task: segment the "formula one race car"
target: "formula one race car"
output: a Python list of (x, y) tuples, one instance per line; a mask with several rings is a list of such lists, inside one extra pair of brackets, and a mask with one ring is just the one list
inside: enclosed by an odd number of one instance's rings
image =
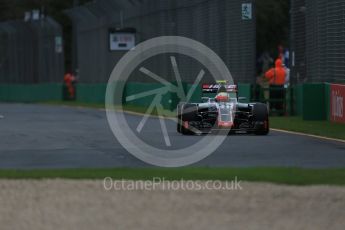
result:
[(204, 134), (211, 133), (218, 130), (229, 131), (225, 133), (253, 133), (257, 135), (267, 135), (269, 132), (269, 118), (267, 105), (262, 103), (241, 103), (238, 101), (245, 98), (238, 98), (237, 89), (237, 85), (230, 85), (225, 82), (220, 81), (215, 84), (205, 84), (202, 86), (203, 96), (206, 94), (217, 94), (212, 97), (202, 97), (202, 103), (180, 103), (177, 107), (177, 131), (183, 135)]

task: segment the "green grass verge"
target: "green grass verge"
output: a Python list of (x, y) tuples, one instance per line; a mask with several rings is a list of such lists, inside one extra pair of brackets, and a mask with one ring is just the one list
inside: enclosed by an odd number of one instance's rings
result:
[(55, 105), (60, 106), (67, 106), (78, 107), (93, 108), (100, 109), (104, 109), (105, 107), (104, 103), (90, 103), (86, 102), (68, 101), (46, 101), (44, 102), (40, 102), (39, 104)]
[(341, 139), (345, 140), (345, 124), (334, 123), (327, 121), (305, 121), (300, 117), (270, 117), (270, 124), (271, 128), (281, 129), (291, 131), (299, 132), (316, 135), (333, 138)]
[(238, 180), (254, 182), (266, 182), (279, 184), (296, 185), (345, 185), (345, 169), (311, 169), (289, 168), (181, 168), (175, 169), (153, 168), (141, 168), (137, 169), (131, 168), (116, 168), (112, 169), (88, 169), (34, 170), (0, 170), (0, 178), (5, 179), (41, 179), (54, 178), (77, 179), (103, 179), (106, 177), (110, 177), (114, 179), (143, 180), (151, 180), (158, 177), (167, 180), (216, 180), (227, 181), (234, 180), (236, 176)]

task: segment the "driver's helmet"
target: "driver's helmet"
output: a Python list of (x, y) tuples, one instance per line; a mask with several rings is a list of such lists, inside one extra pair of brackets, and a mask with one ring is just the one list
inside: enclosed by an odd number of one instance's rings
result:
[(228, 102), (229, 100), (229, 95), (227, 91), (225, 86), (223, 84), (218, 90), (217, 94), (215, 98), (217, 102)]

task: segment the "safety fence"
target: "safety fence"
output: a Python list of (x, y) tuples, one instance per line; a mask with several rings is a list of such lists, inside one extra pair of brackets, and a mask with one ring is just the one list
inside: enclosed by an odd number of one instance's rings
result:
[[(270, 105), (277, 103), (282, 105), (279, 111), (274, 108), (271, 108), (271, 115), (287, 115), (302, 116), (304, 120), (329, 120), (330, 116), (330, 101), (329, 97), (330, 93), (330, 84), (326, 83), (306, 83), (296, 85), (286, 88), (262, 88), (259, 86), (253, 86), (253, 95), (252, 100), (261, 102), (266, 103)], [(282, 96), (277, 98), (271, 97), (273, 96), (269, 95), (276, 92)]]
[(291, 35), (290, 39), (291, 45), (291, 80), (293, 84), (299, 84), (307, 82), (318, 82), (345, 83), (345, 67), (344, 63), (345, 57), (345, 0), (291, 0)]
[(63, 99), (63, 85), (58, 83), (44, 83), (40, 84), (0, 84), (0, 102), (34, 102), (55, 101), (59, 101)]
[[(345, 103), (345, 85), (322, 83), (306, 83), (284, 89), (286, 95), (283, 101), (279, 101), (286, 104), (286, 115), (302, 116), (304, 120), (328, 120), (345, 123), (345, 115), (344, 111)], [(0, 84), (0, 101), (11, 102), (31, 102), (54, 101), (63, 101), (63, 84), (57, 84), (47, 83), (45, 84)], [(154, 95), (129, 101), (126, 100), (127, 97), (163, 87), (159, 84), (132, 82), (127, 82), (124, 86), (123, 100), (123, 104), (142, 107), (148, 107), (152, 102)], [(100, 84), (77, 84), (77, 101), (85, 103), (105, 103), (106, 83)], [(239, 94), (238, 96), (244, 98), (241, 102), (268, 102), (272, 103), (272, 100), (263, 96), (267, 90), (251, 84), (238, 84)], [(180, 100), (176, 93), (167, 92), (162, 98), (162, 104), (165, 109), (173, 111)], [(201, 102), (202, 92), (201, 86), (197, 86), (191, 98), (190, 102)], [(187, 83), (183, 83), (185, 92), (187, 92), (194, 86)]]
[[(255, 80), (255, 62), (256, 58), (255, 49), (256, 42), (255, 35), (255, 0), (249, 0), (130, 0), (98, 0), (66, 11), (74, 24), (74, 46), (77, 51), (74, 58), (75, 68), (79, 70), (80, 83), (103, 83), (107, 81), (113, 68), (123, 55), (135, 45), (152, 38), (160, 36), (181, 36), (193, 39), (206, 45), (219, 55), (231, 71), (233, 78), (240, 82), (252, 84)], [(182, 80), (189, 83), (193, 83), (199, 70), (199, 66), (183, 55), (174, 54), (178, 62)], [(165, 59), (169, 60), (169, 56), (163, 56), (156, 58), (151, 58), (146, 62), (147, 66), (152, 67), (150, 70), (161, 75), (168, 81), (175, 81), (171, 68), (171, 63)], [(151, 78), (145, 78), (140, 75), (135, 75), (129, 81), (140, 82), (152, 82)], [(204, 75), (206, 80), (213, 80), (211, 75)]]
[(0, 23), (0, 83), (11, 83), (26, 84), (37, 83), (60, 82), (62, 81), (64, 72), (64, 60), (63, 47), (62, 30), (60, 25), (56, 21), (49, 17), (44, 17), (34, 20), (23, 21), (21, 20), (8, 21)]
[[(335, 122), (345, 123), (345, 115), (344, 111), (345, 103), (345, 85), (326, 83), (306, 83), (293, 86), (282, 90), (284, 90), (285, 97), (276, 101), (285, 105), (284, 109), (286, 114), (291, 115), (302, 116), (304, 120), (329, 120)], [(257, 94), (251, 99), (267, 103), (271, 103), (275, 101), (275, 99), (265, 98), (265, 93), (270, 89), (264, 89), (254, 86), (253, 91), (254, 95)], [(259, 92), (259, 97), (257, 93), (257, 92)]]
[[(157, 83), (128, 82), (124, 85), (124, 89), (122, 97), (122, 103), (126, 105), (145, 107), (143, 108), (150, 106), (153, 100), (156, 95), (154, 94), (144, 97), (133, 100), (126, 100), (127, 97), (137, 95), (144, 92), (148, 92), (154, 90), (164, 87), (164, 85)], [(77, 89), (77, 100), (81, 102), (92, 103), (105, 103), (105, 94), (107, 85), (102, 83), (103, 84), (78, 84)], [(174, 110), (180, 101), (178, 95), (174, 92), (168, 92), (164, 94), (163, 93), (161, 102), (164, 109), (170, 110)], [(201, 98), (201, 87), (197, 87), (192, 96), (189, 102), (200, 102)], [(186, 83), (182, 83), (185, 92), (189, 92), (193, 85)]]
[[(288, 88), (280, 87), (262, 87), (258, 85), (253, 85), (251, 93), (251, 101), (257, 101), (268, 104), (272, 115), (302, 115), (302, 98), (303, 94), (302, 85), (301, 85), (296, 85), (292, 87), (286, 87)], [(276, 104), (281, 105), (279, 108), (274, 108)]]

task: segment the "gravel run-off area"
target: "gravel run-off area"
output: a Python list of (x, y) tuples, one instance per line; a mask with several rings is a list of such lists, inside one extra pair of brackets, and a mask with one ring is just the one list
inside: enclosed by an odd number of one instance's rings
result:
[(241, 182), (242, 189), (232, 190), (169, 190), (159, 187), (152, 191), (142, 190), (128, 191), (112, 189), (108, 191), (104, 188), (103, 180), (83, 180), (45, 179), (43, 180), (0, 180), (0, 225), (2, 230), (9, 229), (43, 230), (56, 229), (113, 229), (117, 230), (126, 229), (164, 229), (168, 230), (183, 229), (193, 230), (228, 229), (296, 229), (327, 230), (336, 229), (343, 230), (345, 225), (345, 187), (327, 186), (293, 186), (275, 185), (267, 183), (255, 183)]

